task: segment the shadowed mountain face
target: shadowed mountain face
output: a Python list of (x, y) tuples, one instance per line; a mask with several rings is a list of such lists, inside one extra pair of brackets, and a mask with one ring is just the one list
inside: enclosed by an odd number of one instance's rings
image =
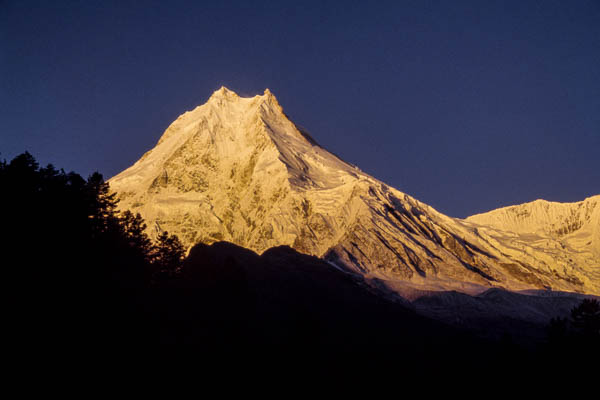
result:
[(332, 268), (323, 260), (299, 253), (288, 247), (272, 248), (261, 255), (227, 242), (220, 242), (210, 245), (199, 244), (193, 247), (178, 278), (162, 284), (153, 291), (151, 310), (164, 310), (151, 313), (161, 331), (154, 331), (169, 355), (176, 357), (197, 357), (205, 362), (218, 364), (224, 360), (235, 359), (239, 368), (247, 359), (254, 369), (248, 373), (261, 375), (265, 371), (287, 374), (291, 371), (334, 377), (358, 375), (365, 377), (373, 374), (382, 376), (411, 373), (419, 376), (422, 368), (432, 371), (440, 371), (451, 365), (472, 366), (481, 362), (479, 354), (485, 350), (489, 364), (504, 356), (496, 342), (489, 342), (453, 327), (421, 316), (414, 312), (409, 304), (387, 300), (360, 278)]
[[(577, 301), (570, 297), (527, 296), (495, 289), (475, 297), (455, 292), (438, 292), (409, 303), (385, 297), (373, 283), (333, 268), (321, 259), (299, 253), (285, 246), (270, 249), (261, 255), (227, 242), (218, 242), (211, 245), (198, 244), (192, 248), (179, 277), (161, 284), (152, 291), (149, 308), (159, 330), (148, 330), (157, 336), (168, 357), (199, 359), (212, 365), (228, 364), (231, 359), (236, 359), (235, 368), (252, 368), (249, 374), (263, 375), (296, 373), (313, 374), (329, 378), (355, 376), (392, 379), (409, 376), (428, 380), (433, 373), (446, 377), (467, 373), (472, 377), (483, 371), (487, 374), (510, 366), (511, 372), (523, 368), (531, 377), (543, 363), (536, 351), (545, 335), (548, 318), (565, 315)], [(425, 309), (430, 316), (450, 323), (440, 322), (417, 314)], [(518, 353), (518, 360), (527, 361), (522, 365), (514, 365)], [(514, 338), (515, 342), (503, 343), (505, 337)], [(514, 315), (514, 308), (522, 308), (521, 314)]]
[(164, 133), (157, 145), (132, 166), (108, 181), (121, 200), (120, 207), (141, 213), (153, 231), (167, 230), (178, 235), (189, 248), (199, 242), (208, 244), (225, 240), (260, 253), (272, 247), (287, 245), (301, 252), (327, 260), (331, 267), (381, 281), (386, 288), (400, 294), (428, 291), (454, 290), (471, 294), (478, 294), (495, 287), (513, 290), (549, 289), (600, 295), (600, 254), (599, 250), (600, 196), (587, 199), (579, 217), (570, 218), (580, 205), (549, 205), (546, 213), (536, 213), (535, 222), (505, 223), (505, 219), (475, 217), (464, 220), (451, 218), (364, 173), (321, 147), (306, 133), (299, 130), (287, 117), (271, 91), (252, 98), (242, 98), (224, 87), (211, 96), (207, 103), (181, 115)]
[(477, 329), (482, 336), (495, 338), (508, 333), (520, 336), (541, 339), (545, 338), (545, 327), (551, 318), (568, 316), (570, 310), (580, 302), (583, 297), (557, 293), (544, 295), (545, 292), (521, 294), (499, 289), (491, 289), (476, 296), (472, 296), (456, 292), (432, 292), (420, 293), (409, 301), (399, 299), (395, 296), (381, 296), (385, 291), (378, 279), (368, 279), (333, 268), (325, 261), (313, 256), (304, 255), (286, 246), (271, 248), (261, 255), (227, 242), (218, 242), (211, 245), (198, 244), (192, 248), (181, 275), (171, 286), (197, 290), (213, 298), (220, 298), (222, 303), (212, 305), (215, 316), (252, 312), (256, 319), (265, 320), (273, 316), (295, 319), (305, 317), (326, 325), (342, 321), (346, 322), (362, 318), (376, 324), (391, 318), (390, 324), (394, 325), (394, 320), (403, 320), (403, 333), (410, 336), (431, 337), (435, 323), (417, 316), (417, 313), (443, 321), (457, 328)]

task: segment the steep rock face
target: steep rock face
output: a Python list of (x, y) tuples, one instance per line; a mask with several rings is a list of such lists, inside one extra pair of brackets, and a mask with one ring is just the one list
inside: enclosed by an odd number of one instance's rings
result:
[[(301, 252), (324, 258), (335, 268), (365, 276), (374, 283), (400, 293), (412, 290), (457, 290), (470, 293), (479, 293), (491, 287), (518, 289), (546, 288), (592, 293), (600, 293), (598, 242), (592, 242), (589, 258), (570, 255), (578, 249), (557, 250), (561, 257), (548, 250), (560, 245), (562, 238), (547, 237), (542, 245), (528, 236), (480, 224), (475, 217), (464, 221), (448, 217), (413, 198), (377, 180), (325, 150), (287, 118), (273, 94), (266, 90), (262, 96), (242, 98), (223, 87), (212, 95), (207, 103), (179, 117), (164, 133), (157, 145), (132, 166), (108, 181), (119, 195), (121, 208), (141, 213), (153, 231), (166, 230), (179, 236), (187, 246), (226, 240), (261, 253), (274, 246), (288, 245)], [(590, 226), (598, 226), (598, 214), (590, 214)]]

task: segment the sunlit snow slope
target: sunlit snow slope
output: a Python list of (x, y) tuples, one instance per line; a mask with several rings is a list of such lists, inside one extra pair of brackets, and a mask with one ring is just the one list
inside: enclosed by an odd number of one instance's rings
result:
[(288, 245), (302, 252), (322, 257), (335, 267), (370, 278), (398, 292), (414, 290), (456, 290), (476, 294), (492, 286), (511, 289), (550, 289), (600, 294), (599, 196), (574, 205), (550, 204), (548, 211), (536, 208), (537, 202), (521, 206), (532, 217), (524, 222), (503, 209), (462, 220), (447, 217), (425, 204), (377, 180), (325, 150), (287, 118), (273, 94), (266, 90), (262, 96), (242, 98), (224, 87), (212, 94), (207, 103), (181, 115), (164, 133), (157, 145), (132, 166), (109, 181), (111, 188), (119, 194), (121, 208), (141, 213), (148, 223), (151, 232), (165, 230), (178, 235), (187, 246), (200, 242), (229, 241), (261, 253), (272, 246)]

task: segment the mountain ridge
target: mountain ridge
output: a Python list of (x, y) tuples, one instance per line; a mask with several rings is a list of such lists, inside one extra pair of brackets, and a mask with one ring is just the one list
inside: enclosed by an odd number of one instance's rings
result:
[[(209, 243), (225, 240), (261, 253), (271, 247), (287, 245), (301, 252), (322, 258), (342, 269), (383, 283), (398, 294), (409, 287), (431, 290), (454, 290), (477, 294), (495, 286), (512, 290), (549, 289), (596, 294), (600, 293), (600, 256), (595, 250), (581, 251), (581, 240), (564, 243), (557, 237), (532, 237), (502, 230), (498, 224), (482, 225), (479, 217), (473, 216), (463, 220), (446, 216), (429, 206), (365, 173), (326, 150), (288, 118), (274, 95), (267, 89), (262, 96), (243, 98), (223, 87), (215, 92), (205, 104), (183, 114), (169, 126), (156, 145), (132, 166), (109, 180), (112, 189), (118, 193), (121, 208), (139, 212), (156, 232), (165, 229), (178, 235), (188, 247), (198, 242)], [(598, 218), (596, 210), (589, 218)]]

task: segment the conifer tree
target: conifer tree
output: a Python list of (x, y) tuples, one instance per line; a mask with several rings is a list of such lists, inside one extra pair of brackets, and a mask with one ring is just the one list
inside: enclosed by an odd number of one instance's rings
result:
[(155, 265), (156, 275), (157, 279), (170, 278), (176, 276), (180, 269), (185, 255), (185, 249), (176, 235), (169, 235), (167, 231), (163, 231), (157, 238), (153, 251), (153, 264)]
[(121, 215), (119, 219), (120, 225), (125, 239), (130, 248), (134, 249), (144, 255), (144, 258), (148, 261), (150, 261), (152, 248), (152, 243), (145, 231), (147, 226), (143, 219), (139, 213), (134, 214), (130, 211), (126, 210)]
[(573, 327), (586, 338), (594, 338), (600, 341), (600, 302), (595, 299), (584, 299), (580, 304), (580, 305), (572, 309), (571, 316)]

